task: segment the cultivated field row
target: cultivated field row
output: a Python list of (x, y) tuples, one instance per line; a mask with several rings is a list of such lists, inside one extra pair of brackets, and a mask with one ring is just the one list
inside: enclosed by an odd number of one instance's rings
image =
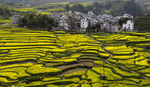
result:
[(115, 34), (108, 34), (102, 33), (90, 35), (86, 34), (72, 34), (61, 31), (50, 32), (44, 31), (38, 31), (19, 28), (15, 28), (11, 29), (1, 29), (0, 32), (0, 87), (10, 87), (13, 85), (16, 87), (101, 87), (105, 86), (110, 87), (150, 87), (150, 73), (149, 60), (150, 56), (149, 52), (150, 44), (150, 33), (142, 33), (122, 32)]

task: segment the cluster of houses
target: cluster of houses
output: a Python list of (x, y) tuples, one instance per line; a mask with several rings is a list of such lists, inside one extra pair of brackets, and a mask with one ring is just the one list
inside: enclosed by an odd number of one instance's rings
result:
[[(90, 26), (88, 25), (92, 25), (93, 26), (97, 24), (100, 24), (100, 28), (97, 30), (109, 32), (126, 31), (133, 31), (134, 29), (134, 23), (133, 19), (134, 17), (132, 15), (128, 14), (124, 14), (123, 16), (119, 16), (113, 17), (112, 15), (104, 14), (95, 15), (92, 11), (89, 11), (87, 14), (75, 11), (74, 12), (70, 11), (69, 12), (65, 12), (60, 14), (55, 12), (51, 13), (51, 15), (48, 15), (53, 18), (59, 23), (59, 27), (57, 28), (53, 28), (56, 30), (64, 30), (71, 31), (86, 32), (88, 27)], [(127, 18), (131, 20), (126, 20), (128, 21), (120, 26), (118, 23), (120, 19), (122, 19), (123, 18)], [(12, 23), (14, 24), (17, 24), (19, 19), (19, 17), (20, 16), (16, 15), (14, 17), (13, 15), (13, 19)]]

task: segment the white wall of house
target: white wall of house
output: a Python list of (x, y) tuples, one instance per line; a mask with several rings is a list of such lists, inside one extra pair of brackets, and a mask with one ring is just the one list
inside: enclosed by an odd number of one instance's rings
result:
[(101, 25), (101, 29), (108, 32), (111, 32), (111, 25), (107, 22), (106, 22)]
[(112, 25), (111, 28), (111, 32), (118, 32), (119, 30), (119, 26), (117, 25)]
[(132, 15), (128, 14), (124, 14), (123, 17), (124, 18), (128, 18), (133, 19), (134, 17)]
[(63, 27), (65, 30), (69, 30), (69, 26), (67, 22), (65, 21), (67, 20), (60, 20), (59, 23), (59, 27)]
[(134, 22), (132, 20), (128, 20), (127, 23), (123, 24), (122, 26), (122, 30), (125, 31), (133, 31), (134, 27)]
[(12, 24), (19, 24), (19, 22), (20, 16), (18, 15), (14, 15), (12, 18)]
[(92, 11), (88, 11), (88, 15), (89, 17), (93, 17), (96, 16)]
[(81, 26), (79, 27), (86, 29), (88, 26), (88, 21), (85, 17), (85, 19), (81, 19), (81, 23), (80, 24)]

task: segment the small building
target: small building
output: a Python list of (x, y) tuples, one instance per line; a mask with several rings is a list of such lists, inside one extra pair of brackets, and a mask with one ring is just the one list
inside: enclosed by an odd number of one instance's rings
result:
[(123, 18), (127, 18), (131, 19), (135, 18), (131, 15), (129, 14), (125, 14), (124, 13)]
[(111, 25), (111, 32), (118, 32), (120, 28), (120, 26), (116, 24), (115, 25)]
[(101, 29), (106, 32), (111, 32), (111, 25), (107, 22), (106, 22), (101, 25)]
[(88, 11), (88, 15), (87, 13), (88, 17), (92, 17), (90, 18), (95, 17), (97, 16), (92, 12), (92, 11)]
[(81, 19), (80, 24), (81, 31), (85, 32), (88, 27), (88, 20), (86, 18), (82, 18), (84, 19)]
[(14, 15), (12, 18), (12, 24), (19, 24), (20, 15)]
[(60, 20), (59, 22), (59, 26), (61, 29), (62, 30), (69, 30), (69, 24), (65, 21), (67, 20)]
[(58, 18), (61, 20), (68, 20), (69, 18), (67, 15), (63, 14)]
[(61, 15), (57, 13), (53, 12), (52, 12), (50, 16), (51, 17), (55, 19), (55, 20), (59, 20), (59, 19)]
[(134, 24), (133, 20), (128, 20), (124, 25), (123, 23), (122, 27), (121, 31), (133, 31), (134, 27)]

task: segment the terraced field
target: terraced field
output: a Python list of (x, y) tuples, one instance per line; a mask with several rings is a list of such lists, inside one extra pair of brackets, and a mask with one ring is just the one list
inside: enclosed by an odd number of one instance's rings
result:
[(70, 34), (63, 31), (48, 32), (46, 31), (38, 31), (19, 28), (12, 28), (6, 29), (0, 29), (0, 87), (150, 87), (150, 69), (149, 60), (150, 56), (149, 52), (150, 44), (150, 33), (141, 33), (123, 32), (115, 34), (95, 34), (91, 35), (85, 34)]

